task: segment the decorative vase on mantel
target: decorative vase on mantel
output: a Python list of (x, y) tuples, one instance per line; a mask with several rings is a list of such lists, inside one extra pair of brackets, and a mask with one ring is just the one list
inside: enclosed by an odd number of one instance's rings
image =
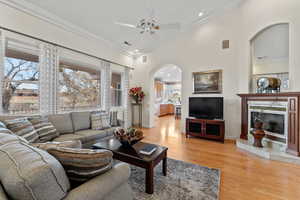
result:
[(251, 135), (252, 134), (254, 138), (254, 141), (253, 146), (256, 147), (263, 148), (262, 141), (263, 137), (264, 139), (265, 133), (263, 129), (263, 122), (259, 120), (256, 120), (254, 123), (254, 129), (255, 130), (251, 131)]

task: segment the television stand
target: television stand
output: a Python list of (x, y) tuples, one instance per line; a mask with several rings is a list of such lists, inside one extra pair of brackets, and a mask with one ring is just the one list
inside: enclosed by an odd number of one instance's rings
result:
[(187, 118), (186, 121), (186, 137), (192, 136), (201, 138), (215, 140), (224, 143), (225, 129), (225, 121), (223, 120), (215, 120), (201, 119)]

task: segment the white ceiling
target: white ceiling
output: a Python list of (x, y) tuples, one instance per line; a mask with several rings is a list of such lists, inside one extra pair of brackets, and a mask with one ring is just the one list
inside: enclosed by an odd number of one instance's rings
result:
[(182, 80), (182, 72), (180, 68), (174, 65), (166, 65), (166, 66), (162, 68), (155, 73), (154, 78), (160, 79), (161, 81), (166, 82), (181, 82)]
[[(141, 19), (149, 16), (152, 7), (154, 10), (156, 19), (160, 24), (179, 22), (184, 29), (190, 25), (201, 20), (198, 15), (200, 11), (205, 13), (202, 19), (206, 18), (218, 12), (222, 12), (226, 8), (238, 3), (241, 0), (126, 0), (111, 0), (107, 1), (103, 0), (91, 0), (87, 1), (81, 0), (24, 0), (28, 3), (40, 7), (39, 13), (44, 10), (53, 15), (87, 31), (92, 34), (109, 41), (121, 48), (129, 52), (138, 49), (144, 53), (150, 52), (159, 46), (161, 43), (169, 40), (177, 35), (179, 31), (169, 31), (159, 30), (156, 34), (152, 35), (147, 34), (141, 35), (138, 30), (119, 26), (113, 23), (119, 21), (136, 25)], [(133, 45), (130, 47), (124, 45), (124, 40), (129, 42)]]

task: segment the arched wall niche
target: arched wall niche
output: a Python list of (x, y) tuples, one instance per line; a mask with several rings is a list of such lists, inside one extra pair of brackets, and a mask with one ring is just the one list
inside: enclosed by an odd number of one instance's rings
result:
[(250, 41), (250, 73), (250, 92), (257, 92), (257, 80), (261, 77), (273, 77), (281, 79), (281, 91), (289, 91), (290, 87), (289, 86), (290, 73), (289, 58), (290, 40), (289, 31), (290, 27), (289, 23), (276, 23), (278, 24), (273, 24), (263, 29), (254, 35), (254, 36)]

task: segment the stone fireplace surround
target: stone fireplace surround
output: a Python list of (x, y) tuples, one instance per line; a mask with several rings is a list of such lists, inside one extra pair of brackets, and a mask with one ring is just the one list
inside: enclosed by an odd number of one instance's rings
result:
[[(286, 93), (264, 94), (237, 94), (242, 98), (241, 105), (241, 119), (241, 132), (240, 139), (236, 141), (237, 147), (267, 159), (276, 160), (295, 163), (300, 164), (300, 134), (299, 130), (300, 118), (300, 108), (299, 110), (300, 102), (300, 92), (290, 92)], [(269, 134), (271, 137), (264, 141), (265, 147), (261, 148), (253, 147), (251, 141), (251, 137), (249, 137), (249, 130), (251, 127), (249, 126), (250, 120), (249, 109), (251, 109), (249, 105), (254, 105), (254, 104), (258, 105), (260, 104), (269, 105), (275, 107), (281, 104), (282, 106), (286, 105), (285, 126), (285, 130), (286, 142), (272, 140), (273, 133)], [(276, 145), (267, 145), (271, 143)], [(275, 144), (282, 144), (278, 145)]]

